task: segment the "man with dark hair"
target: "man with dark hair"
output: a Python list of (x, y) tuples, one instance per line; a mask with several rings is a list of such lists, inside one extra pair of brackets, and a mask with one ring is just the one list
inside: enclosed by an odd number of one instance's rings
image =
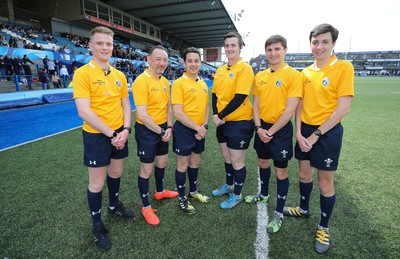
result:
[(132, 112), (125, 75), (110, 65), (109, 60), (111, 56), (113, 47), (113, 31), (106, 27), (100, 26), (94, 28), (90, 33), (90, 39), (89, 46), (93, 53), (93, 59), (87, 64), (76, 70), (73, 80), (73, 86), (74, 97), (79, 116), (84, 120), (83, 128), (84, 164), (88, 169), (89, 183), (87, 193), (89, 208), (93, 223), (92, 230), (93, 241), (100, 250), (108, 250), (111, 246), (111, 241), (101, 218), (102, 202), (102, 193), (103, 185), (107, 182), (109, 198), (108, 215), (128, 219), (133, 218), (133, 212), (125, 207), (119, 199), (120, 183), (123, 171), (124, 159), (129, 155), (128, 142), (128, 137), (131, 132), (130, 128)]
[(314, 168), (317, 168), (319, 191), (320, 189), (320, 204), (321, 218), (317, 229), (314, 247), (318, 253), (325, 253), (330, 247), (330, 236), (328, 224), (336, 199), (334, 184), (334, 175), (337, 170), (343, 135), (343, 127), (340, 122), (350, 111), (351, 101), (354, 94), (354, 68), (350, 62), (337, 59), (333, 52), (338, 36), (338, 30), (329, 24), (320, 24), (311, 31), (309, 37), (311, 50), (314, 57), (314, 63), (302, 71), (303, 79), (303, 97), (296, 111), (296, 135), (297, 141), (295, 149), (295, 156), (299, 161), (299, 169), (300, 205), (296, 207), (285, 207), (283, 212), (285, 216), (302, 217), (310, 217), (309, 201), (313, 185), (313, 176)]
[(252, 106), (249, 99), (250, 91), (253, 83), (254, 75), (251, 66), (240, 57), (241, 50), (244, 45), (241, 35), (235, 32), (230, 32), (224, 36), (224, 47), (226, 55), (228, 59), (228, 63), (218, 68), (215, 75), (212, 93), (213, 122), (217, 127), (217, 138), (224, 161), (225, 167), (226, 183), (220, 187), (212, 191), (213, 196), (218, 197), (227, 194), (230, 196), (219, 206), (224, 209), (230, 209), (236, 206), (243, 200), (241, 191), (245, 181), (247, 172), (245, 161), (247, 150), (253, 135), (254, 125), (252, 117)]
[(187, 199), (185, 194), (186, 176), (186, 169), (188, 174), (190, 188), (189, 197), (204, 203), (208, 203), (210, 198), (200, 193), (197, 187), (201, 155), (205, 148), (205, 137), (208, 131), (209, 109), (208, 87), (205, 82), (199, 79), (199, 73), (201, 65), (201, 56), (198, 49), (191, 47), (184, 51), (183, 56), (184, 63), (186, 70), (182, 76), (173, 83), (172, 90), (172, 108), (177, 121), (174, 126), (173, 141), (173, 150), (177, 155), (177, 166), (175, 174), (176, 183), (179, 194), (179, 204), (181, 209), (188, 214), (194, 214), (196, 210)]
[(135, 138), (137, 142), (138, 155), (140, 159), (140, 170), (138, 178), (138, 186), (143, 205), (142, 210), (142, 214), (148, 224), (155, 226), (160, 224), (160, 220), (154, 212), (156, 211), (151, 206), (149, 200), (149, 179), (151, 176), (156, 161), (155, 171), (156, 185), (155, 199), (160, 200), (168, 198), (174, 198), (178, 196), (177, 192), (164, 189), (163, 183), (164, 181), (165, 169), (168, 163), (168, 147), (169, 141), (172, 136), (173, 127), (172, 114), (170, 100), (170, 85), (168, 80), (162, 76), (168, 65), (168, 55), (166, 49), (159, 44), (151, 49), (147, 58), (149, 66), (134, 82), (132, 86), (132, 91), (136, 108)]
[(254, 81), (253, 98), (253, 116), (255, 124), (255, 136), (254, 147), (258, 155), (259, 174), (261, 182), (261, 192), (256, 195), (247, 196), (244, 200), (248, 203), (256, 202), (260, 201), (266, 203), (269, 197), (269, 181), (271, 172), (270, 165), (271, 158), (274, 164), (277, 186), (277, 201), (274, 216), (267, 227), (267, 232), (272, 233), (279, 231), (282, 223), (283, 211), (289, 187), (288, 168), (288, 163), (293, 155), (293, 126), (291, 120), (295, 113), (297, 106), (302, 95), (302, 78), (299, 72), (285, 63), (284, 58), (287, 51), (287, 41), (282, 35), (273, 35), (266, 40), (265, 47), (266, 56), (271, 67), (257, 74)]

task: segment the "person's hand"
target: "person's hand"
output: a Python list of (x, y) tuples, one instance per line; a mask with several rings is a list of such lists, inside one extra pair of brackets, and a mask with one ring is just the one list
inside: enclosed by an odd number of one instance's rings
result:
[(299, 134), (296, 136), (299, 147), (302, 152), (308, 152), (312, 149), (312, 145), (307, 138), (304, 137), (300, 134)]
[(169, 128), (165, 130), (165, 132), (164, 136), (161, 137), (161, 139), (163, 142), (167, 142), (171, 139), (173, 130), (171, 129), (173, 128)]
[(273, 137), (274, 136), (271, 136), (267, 130), (261, 128), (259, 129), (258, 129), (256, 133), (257, 133), (263, 143), (267, 143), (270, 142)]
[(215, 125), (217, 127), (225, 123), (225, 120), (221, 120), (218, 116), (217, 114), (216, 114), (212, 116), (213, 122)]
[(206, 135), (208, 131), (204, 126), (204, 124), (197, 127), (199, 128), (196, 130), (197, 132), (195, 135), (196, 139), (200, 140), (205, 138)]
[(111, 141), (112, 145), (116, 147), (117, 150), (119, 150), (123, 149), (128, 138), (129, 134), (126, 130), (122, 130), (124, 131), (119, 132), (116, 137), (112, 138)]

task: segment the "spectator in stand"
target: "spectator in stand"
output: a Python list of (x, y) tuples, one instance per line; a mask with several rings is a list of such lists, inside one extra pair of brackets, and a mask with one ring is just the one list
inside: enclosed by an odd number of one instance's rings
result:
[(61, 84), (60, 78), (59, 77), (57, 71), (56, 72), (55, 70), (53, 75), (51, 75), (51, 79), (53, 86), (53, 88), (60, 88)]
[(30, 90), (32, 90), (32, 85), (33, 81), (32, 76), (32, 72), (30, 67), (31, 63), (30, 62), (26, 62), (23, 66), (25, 77), (27, 81), (27, 88)]
[(56, 60), (54, 61), (55, 67), (55, 71), (59, 73), (61, 66), (60, 62), (58, 61), (60, 60)]
[(64, 76), (68, 78), (70, 77), (67, 69), (65, 65), (62, 65), (60, 69), (60, 77), (63, 77)]
[(48, 59), (47, 63), (48, 69), (47, 67), (49, 74), (50, 75), (54, 75), (55, 69), (55, 63), (50, 59)]
[(0, 42), (0, 46), (10, 47), (9, 46), (9, 44), (3, 35), (1, 35)]
[(16, 48), (17, 46), (16, 45), (16, 41), (14, 37), (10, 37), (9, 41), (8, 44), (9, 42), (9, 47)]
[(19, 48), (24, 48), (24, 46), (23, 39), (19, 37), (18, 39), (17, 37), (16, 43), (16, 47)]
[(2, 55), (0, 55), (0, 81), (6, 81), (6, 67), (4, 59), (4, 56)]
[(64, 53), (69, 54), (72, 52), (70, 51), (68, 45), (65, 45), (64, 48)]
[(19, 63), (20, 55), (19, 57), (18, 55), (19, 59), (18, 58), (14, 58), (12, 62), (12, 64), (15, 76), (16, 75), (21, 75), (22, 73), (22, 66), (20, 62)]
[(50, 87), (48, 83), (49, 83), (49, 77), (48, 79), (47, 69), (43, 67), (42, 67), (39, 72), (39, 81), (41, 82), (43, 90), (44, 89), (49, 89)]
[[(7, 54), (5, 58), (4, 57), (4, 61), (6, 69), (6, 76), (10, 76), (13, 75), (14, 71), (13, 73), (13, 68), (11, 56), (10, 54)], [(11, 79), (11, 77), (7, 77), (7, 80), (10, 81)]]
[(49, 60), (47, 54), (43, 60), (42, 59), (43, 63), (45, 69), (46, 67), (46, 71), (48, 69), (48, 65), (47, 64)]
[(26, 54), (25, 54), (22, 59), (22, 65), (26, 65), (29, 61), (30, 64), (34, 64), (34, 62), (30, 60)]

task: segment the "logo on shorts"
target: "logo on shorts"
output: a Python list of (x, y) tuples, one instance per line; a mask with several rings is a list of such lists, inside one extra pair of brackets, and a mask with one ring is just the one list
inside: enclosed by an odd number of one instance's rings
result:
[(280, 87), (282, 84), (282, 80), (277, 80), (276, 82), (276, 86)]
[(330, 79), (328, 78), (324, 78), (322, 82), (322, 84), (325, 88), (326, 87), (329, 85), (330, 81)]
[(245, 143), (246, 143), (246, 142), (242, 140), (240, 143), (240, 148), (243, 148)]
[(333, 162), (333, 160), (329, 158), (328, 158), (324, 160), (326, 164), (326, 167), (330, 167), (332, 162)]
[(180, 149), (176, 148), (175, 151), (178, 153), (180, 153)]
[(92, 165), (96, 165), (97, 161), (96, 163), (96, 160), (92, 161), (93, 160), (89, 160), (89, 164)]
[(145, 151), (138, 151), (138, 154), (141, 155), (145, 155)]
[(120, 80), (116, 80), (116, 83), (117, 87), (121, 87), (121, 81)]
[(288, 153), (288, 151), (284, 150), (283, 149), (280, 153), (282, 154), (282, 158), (286, 158), (286, 156)]

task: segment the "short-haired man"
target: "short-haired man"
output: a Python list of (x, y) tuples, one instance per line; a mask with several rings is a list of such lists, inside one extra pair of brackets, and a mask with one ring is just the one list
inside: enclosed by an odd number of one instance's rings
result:
[(170, 100), (170, 87), (169, 82), (166, 78), (162, 76), (168, 65), (168, 55), (166, 49), (160, 45), (152, 47), (147, 58), (149, 66), (134, 82), (132, 86), (132, 91), (136, 108), (135, 138), (137, 142), (138, 155), (140, 159), (140, 170), (138, 180), (138, 186), (143, 205), (142, 214), (148, 224), (155, 226), (161, 223), (150, 203), (148, 198), (149, 192), (149, 179), (152, 173), (155, 161), (156, 165), (154, 171), (156, 182), (155, 200), (160, 200), (168, 198), (174, 198), (178, 196), (177, 192), (164, 189), (163, 183), (164, 179), (165, 169), (168, 163), (168, 147), (169, 141), (172, 136), (173, 127), (172, 114)]
[(288, 163), (293, 155), (293, 126), (291, 120), (295, 113), (298, 104), (302, 95), (302, 78), (300, 72), (289, 66), (284, 60), (285, 55), (287, 51), (287, 41), (282, 35), (273, 35), (266, 40), (265, 45), (266, 56), (270, 66), (269, 68), (259, 73), (255, 76), (253, 92), (253, 116), (255, 124), (255, 136), (254, 147), (258, 155), (259, 174), (261, 182), (261, 190), (259, 194), (245, 197), (245, 201), (248, 203), (261, 201), (267, 203), (269, 196), (269, 181), (271, 172), (270, 165), (271, 158), (274, 164), (277, 186), (277, 202), (274, 216), (267, 227), (267, 232), (272, 233), (279, 231), (282, 223), (283, 211), (289, 187), (288, 170)]
[(105, 27), (100, 26), (91, 29), (89, 46), (93, 53), (93, 59), (87, 64), (76, 70), (73, 82), (74, 97), (79, 116), (84, 120), (83, 129), (84, 159), (84, 165), (88, 167), (89, 183), (87, 193), (89, 207), (93, 222), (92, 233), (95, 244), (101, 250), (108, 250), (111, 246), (111, 241), (101, 219), (102, 197), (102, 190), (106, 180), (109, 196), (108, 215), (124, 218), (133, 218), (133, 210), (128, 210), (119, 200), (119, 192), (124, 160), (129, 154), (128, 149), (128, 137), (131, 130), (130, 126), (131, 122), (132, 111), (129, 99), (126, 79), (123, 73), (112, 67), (109, 63), (113, 48), (113, 31)]
[(174, 126), (173, 141), (173, 150), (177, 155), (177, 166), (175, 174), (176, 183), (179, 194), (179, 204), (181, 209), (188, 214), (194, 214), (196, 211), (193, 205), (187, 200), (185, 192), (186, 180), (186, 170), (188, 174), (190, 190), (189, 197), (204, 203), (208, 203), (210, 198), (202, 194), (198, 191), (197, 184), (201, 155), (205, 148), (205, 137), (208, 131), (208, 124), (210, 108), (209, 105), (208, 88), (205, 82), (199, 79), (198, 75), (201, 65), (201, 56), (198, 49), (191, 47), (185, 50), (183, 54), (184, 63), (186, 70), (182, 76), (173, 83), (172, 90), (172, 108), (177, 121)]
[(328, 224), (336, 199), (334, 184), (334, 174), (337, 169), (342, 142), (343, 128), (341, 121), (350, 111), (351, 101), (354, 94), (354, 68), (350, 62), (337, 59), (333, 52), (339, 32), (331, 24), (320, 24), (310, 32), (309, 37), (311, 50), (314, 57), (314, 63), (302, 71), (303, 79), (303, 97), (296, 111), (296, 133), (297, 143), (295, 149), (295, 156), (299, 162), (299, 169), (300, 205), (296, 207), (284, 207), (284, 215), (298, 217), (309, 217), (310, 213), (309, 204), (310, 196), (313, 186), (313, 169), (317, 169), (320, 198), (320, 204), (321, 218), (317, 229), (314, 247), (318, 253), (324, 253), (330, 248), (330, 237)]

